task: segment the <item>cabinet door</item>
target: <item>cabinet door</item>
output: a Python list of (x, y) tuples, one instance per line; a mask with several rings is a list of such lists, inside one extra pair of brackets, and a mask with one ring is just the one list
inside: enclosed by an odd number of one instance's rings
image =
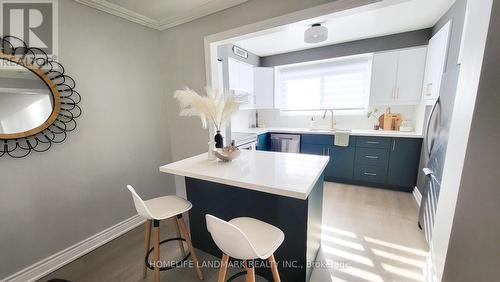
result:
[(327, 146), (327, 152), (330, 156), (330, 160), (325, 171), (325, 176), (343, 179), (352, 179), (353, 177), (354, 166), (355, 152), (355, 147), (351, 147)]
[(371, 84), (370, 93), (370, 105), (390, 104), (395, 100), (395, 91), (397, 75), (398, 55), (399, 52), (395, 52), (389, 52), (377, 53), (373, 55)]
[(249, 94), (253, 94), (254, 92), (254, 72), (253, 68), (255, 68), (251, 65), (246, 63), (240, 62), (240, 84), (241, 90), (248, 92)]
[(274, 107), (274, 68), (264, 67), (255, 67), (254, 70), (254, 92), (256, 100), (256, 108), (265, 109), (270, 109)]
[(442, 75), (445, 69), (446, 60), (448, 49), (449, 36), (451, 23), (449, 22), (444, 26), (430, 39), (428, 47), (425, 70), (423, 88), (422, 95), (422, 99), (427, 100), (433, 100), (438, 98), (441, 82)]
[(263, 134), (259, 134), (258, 137), (257, 150), (262, 151), (268, 151), (270, 146), (270, 141), (268, 132)]
[(253, 94), (254, 84), (254, 77), (253, 66), (249, 64), (230, 58), (229, 57), (228, 62), (229, 89), (244, 92), (251, 94)]
[(393, 138), (392, 145), (390, 151), (388, 175), (387, 182), (388, 184), (407, 188), (410, 192), (416, 184), (421, 149), (422, 139), (416, 138)]
[(306, 154), (321, 155), (325, 155), (327, 151), (326, 146), (318, 144), (312, 144), (302, 143), (301, 146), (301, 153)]
[(397, 77), (396, 91), (395, 96), (396, 104), (418, 104), (421, 98), (423, 80), (425, 69), (425, 64), (427, 49), (426, 47), (421, 47), (419, 48), (409, 49), (400, 51), (399, 55)]

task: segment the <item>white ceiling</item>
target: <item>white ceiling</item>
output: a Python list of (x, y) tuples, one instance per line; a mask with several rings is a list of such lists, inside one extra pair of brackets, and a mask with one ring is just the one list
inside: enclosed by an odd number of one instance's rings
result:
[(158, 30), (162, 30), (185, 23), (248, 1), (249, 0), (75, 0), (75, 1), (114, 15), (124, 18), (133, 22), (153, 28)]
[[(432, 27), (456, 0), (385, 0), (377, 3), (308, 20), (295, 23), (259, 33), (258, 35), (234, 42), (234, 44), (260, 56), (265, 56), (312, 48), (363, 39), (376, 37)], [(315, 44), (304, 43), (303, 36), (305, 30), (314, 23), (321, 23), (329, 29), (328, 40)]]

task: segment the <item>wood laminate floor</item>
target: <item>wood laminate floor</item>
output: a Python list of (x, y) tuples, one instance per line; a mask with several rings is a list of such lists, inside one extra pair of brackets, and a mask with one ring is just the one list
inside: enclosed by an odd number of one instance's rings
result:
[[(323, 264), (318, 266), (311, 280), (315, 282), (332, 281), (369, 281), (373, 282), (386, 281), (424, 281), (422, 270), (426, 260), (427, 248), (423, 234), (417, 227), (418, 208), (412, 194), (357, 186), (325, 182), (324, 195), (322, 249)], [(150, 270), (147, 279), (142, 279), (144, 227), (141, 226), (116, 239), (39, 280), (43, 282), (56, 278), (77, 282), (118, 281), (130, 282), (143, 281), (153, 281), (153, 274)], [(194, 269), (187, 267), (162, 272), (162, 281), (189, 282), (198, 281)], [(217, 263), (218, 259), (198, 250), (198, 255), (205, 264), (204, 273), (206, 281), (217, 281), (218, 269), (210, 263)], [(174, 260), (181, 257), (180, 249), (176, 241), (161, 246), (162, 260)], [(163, 221), (161, 227), (161, 238), (176, 237), (171, 221)], [(239, 269), (230, 269), (227, 277), (239, 271)], [(245, 281), (239, 278), (232, 281)]]

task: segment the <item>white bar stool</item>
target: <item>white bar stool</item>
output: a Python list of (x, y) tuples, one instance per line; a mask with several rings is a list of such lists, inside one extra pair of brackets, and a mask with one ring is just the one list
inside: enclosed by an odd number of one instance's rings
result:
[[(184, 247), (182, 241), (186, 242), (190, 253), (188, 253), (182, 261), (186, 260), (191, 254), (193, 259), (198, 278), (203, 281), (203, 275), (186, 226), (182, 214), (192, 208), (192, 204), (188, 201), (178, 196), (166, 196), (155, 198), (145, 201), (139, 196), (131, 185), (127, 185), (128, 189), (132, 194), (135, 207), (139, 215), (146, 219), (145, 251), (146, 253), (143, 274), (145, 278), (147, 273), (147, 268), (153, 269), (148, 262), (148, 256), (154, 250), (154, 277), (156, 282), (160, 282), (160, 270), (168, 270), (176, 266), (164, 267), (160, 267), (160, 251), (159, 247), (161, 243), (164, 243), (169, 241), (178, 240), (182, 253), (185, 254)], [(159, 242), (159, 226), (160, 220), (173, 219), (178, 236), (178, 238), (173, 238)], [(153, 249), (150, 250), (150, 245), (151, 227), (152, 223), (154, 228), (153, 235)], [(183, 238), (179, 234), (182, 233)]]
[(216, 244), (224, 253), (222, 259), (221, 266), (218, 278), (218, 282), (225, 282), (225, 278), (227, 270), (228, 261), (230, 257), (238, 259), (243, 261), (246, 271), (246, 282), (255, 282), (255, 269), (247, 263), (248, 260), (259, 259), (267, 259), (270, 263), (274, 282), (281, 282), (279, 275), (276, 262), (274, 257), (274, 253), (284, 241), (284, 233), (279, 229), (274, 226), (259, 220), (247, 217), (243, 217), (235, 218), (227, 222), (214, 216), (206, 214), (207, 228)]

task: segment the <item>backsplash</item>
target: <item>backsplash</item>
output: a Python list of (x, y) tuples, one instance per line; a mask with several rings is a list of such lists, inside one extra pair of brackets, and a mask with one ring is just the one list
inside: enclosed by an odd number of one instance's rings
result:
[[(330, 120), (330, 113), (328, 113), (326, 120), (322, 118), (324, 112), (283, 112), (278, 109), (267, 109), (263, 110), (258, 110), (259, 118), (259, 127), (275, 127), (298, 128), (309, 128), (311, 124), (311, 117), (314, 117), (316, 127), (328, 127)], [(367, 118), (366, 114), (359, 113), (355, 114), (347, 114), (337, 111), (334, 118), (336, 123), (336, 128), (341, 129), (372, 129), (373, 122)], [(255, 116), (256, 110), (241, 110), (233, 115), (231, 122), (232, 131), (244, 130), (255, 125)], [(391, 106), (391, 112), (401, 113), (403, 119), (411, 120), (414, 127), (419, 128), (418, 126), (415, 126), (416, 114), (416, 106)], [(378, 111), (379, 116), (385, 111), (385, 107), (377, 107)]]

